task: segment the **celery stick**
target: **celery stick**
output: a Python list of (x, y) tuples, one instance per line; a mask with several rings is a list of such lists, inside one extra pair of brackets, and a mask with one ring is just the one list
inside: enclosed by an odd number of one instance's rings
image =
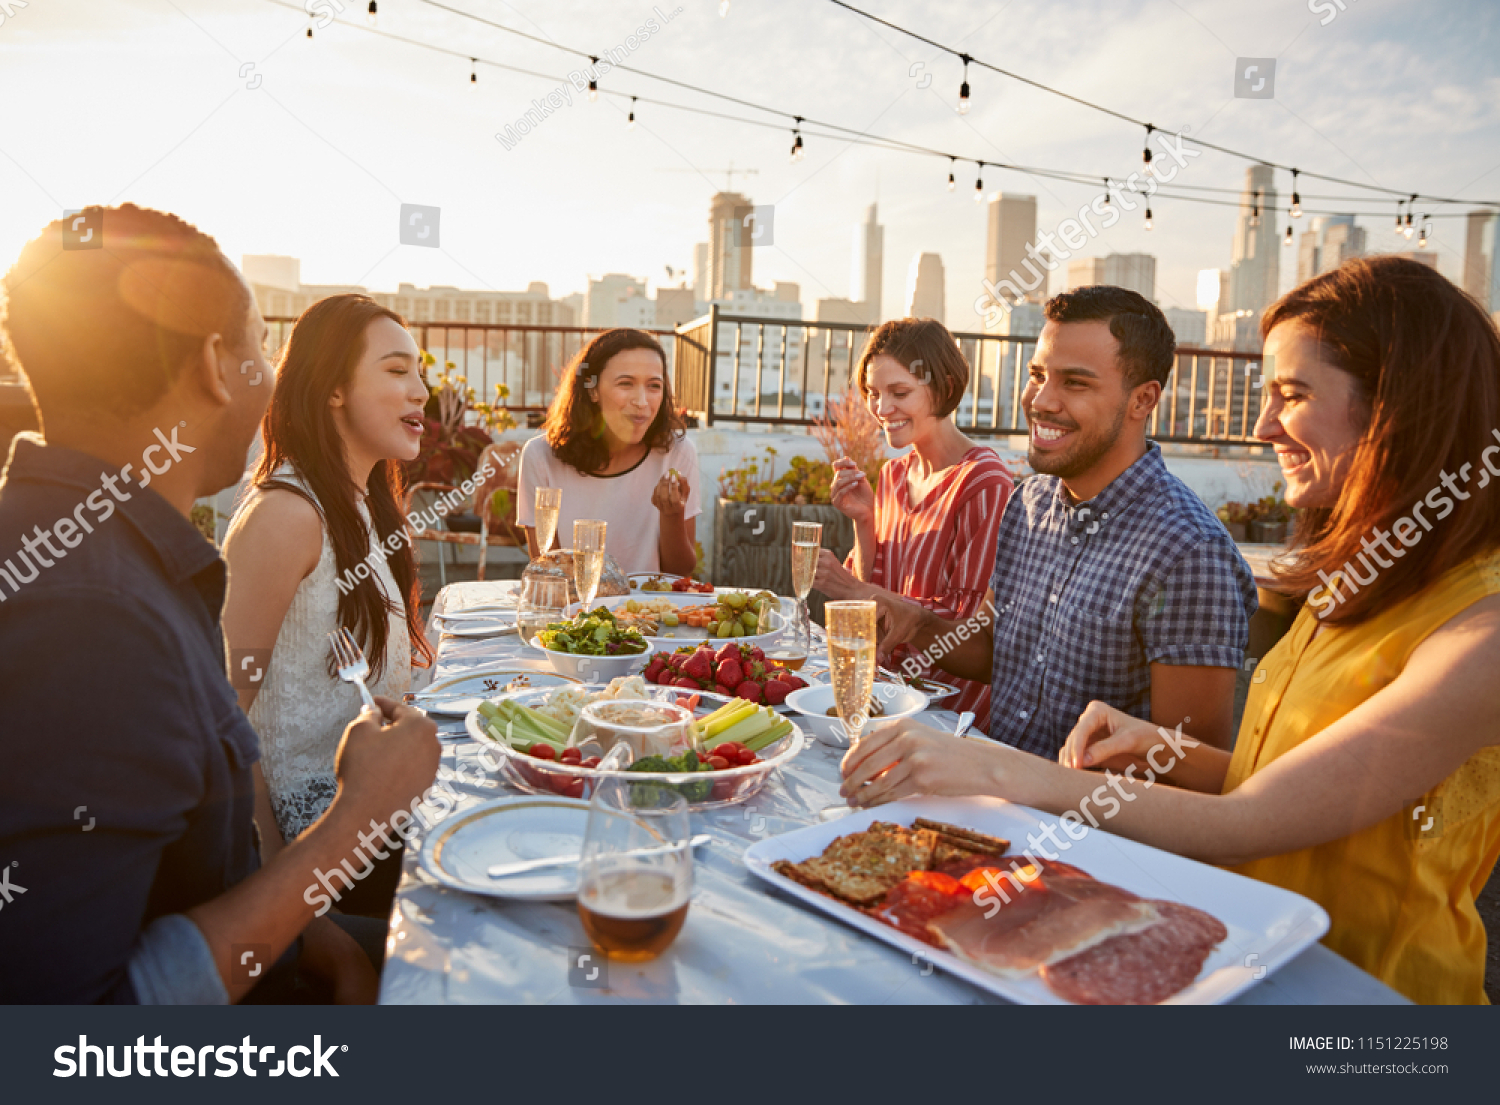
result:
[(531, 707), (521, 705), (516, 708), (532, 723), (560, 739), (566, 741), (571, 731), (570, 727), (559, 721)]
[(758, 708), (755, 704), (742, 699), (742, 705), (736, 707), (731, 711), (705, 727), (706, 736), (711, 739), (728, 730), (742, 720), (754, 714)]
[(743, 742), (746, 748), (753, 752), (757, 752), (781, 739), (791, 732), (792, 726), (791, 722), (783, 719), (765, 731)]
[(770, 716), (758, 709), (722, 732), (706, 746), (710, 749), (731, 741), (744, 744), (751, 738), (774, 726), (778, 720), (774, 714)]

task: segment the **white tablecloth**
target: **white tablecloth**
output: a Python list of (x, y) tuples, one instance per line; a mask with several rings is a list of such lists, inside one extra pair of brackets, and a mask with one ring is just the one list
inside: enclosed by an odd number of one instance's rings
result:
[[(1002, 1000), (815, 912), (770, 888), (746, 870), (739, 857), (754, 841), (812, 823), (820, 810), (837, 802), (839, 750), (814, 742), (748, 803), (694, 815), (694, 831), (712, 833), (713, 844), (697, 850), (693, 901), (683, 931), (665, 954), (645, 964), (609, 963), (608, 989), (568, 982), (572, 951), (588, 945), (573, 903), (520, 903), (466, 894), (439, 886), (418, 868), (419, 840), (408, 846), (393, 914), (381, 987), (381, 1003), (717, 1003), (1003, 1004)], [(1243, 1004), (1398, 1004), (1406, 999), (1319, 944), (1237, 998)], [(435, 680), (494, 663), (550, 671), (545, 659), (512, 634), (481, 640), (442, 638)], [(453, 776), (458, 758), (476, 754), (459, 721), (441, 723), (445, 744), (440, 776), (468, 804), (519, 792), (493, 778), (481, 787)], [(439, 592), (433, 611), (450, 611), (507, 596), (515, 582), (456, 583)]]

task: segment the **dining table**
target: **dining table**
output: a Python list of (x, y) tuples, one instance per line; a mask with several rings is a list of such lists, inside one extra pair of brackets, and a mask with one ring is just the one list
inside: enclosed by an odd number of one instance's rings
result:
[[(502, 899), (448, 888), (427, 873), (419, 861), (424, 833), (420, 823), (405, 849), (402, 877), (393, 903), (380, 990), (381, 1004), (1007, 1004), (1004, 999), (806, 906), (751, 873), (742, 859), (746, 849), (760, 840), (820, 822), (820, 813), (838, 804), (840, 750), (810, 738), (801, 754), (775, 771), (759, 794), (739, 804), (692, 812), (692, 831), (712, 838), (695, 853), (691, 904), (680, 935), (660, 956), (645, 962), (608, 962), (606, 975), (576, 969), (590, 949), (574, 902)], [(551, 672), (547, 657), (512, 631), (479, 637), (444, 633), (440, 616), (479, 606), (515, 605), (518, 580), (451, 583), (435, 596), (429, 636), (437, 645), (436, 665), (422, 676), (424, 685), (491, 668)], [(1405, 998), (1324, 946), (1315, 943), (1232, 999), (1235, 1004), (1406, 1004)], [(474, 769), (480, 750), (460, 717), (437, 717), (442, 748), (438, 781), (458, 803), (450, 817), (482, 802), (523, 793), (494, 772)], [(917, 719), (952, 730), (958, 719), (951, 712), (929, 708)], [(823, 645), (817, 627), (807, 669), (815, 669)]]

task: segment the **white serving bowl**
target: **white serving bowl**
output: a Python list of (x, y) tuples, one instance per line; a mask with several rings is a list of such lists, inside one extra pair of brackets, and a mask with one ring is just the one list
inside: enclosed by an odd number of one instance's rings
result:
[[(835, 704), (832, 685), (815, 683), (790, 693), (784, 703), (799, 717), (799, 724), (821, 742), (846, 749), (850, 744), (840, 718), (826, 714)], [(927, 696), (912, 688), (892, 683), (875, 682), (872, 693), (880, 702), (882, 713), (866, 722), (865, 731), (879, 723), (913, 716), (927, 708), (929, 701)]]
[(612, 656), (582, 655), (547, 649), (541, 643), (539, 637), (533, 637), (529, 644), (545, 653), (554, 670), (558, 674), (589, 684), (605, 684), (618, 677), (631, 675), (644, 669), (652, 649), (637, 653)]

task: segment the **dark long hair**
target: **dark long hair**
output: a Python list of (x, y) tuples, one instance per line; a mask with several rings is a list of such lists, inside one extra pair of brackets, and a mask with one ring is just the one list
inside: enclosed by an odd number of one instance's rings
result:
[(603, 416), (599, 404), (588, 396), (588, 389), (615, 355), (634, 349), (645, 349), (656, 353), (662, 360), (664, 386), (662, 403), (643, 440), (650, 450), (668, 451), (685, 432), (685, 426), (677, 411), (663, 348), (652, 334), (635, 329), (617, 328), (600, 333), (584, 347), (570, 363), (549, 408), (544, 428), (546, 440), (556, 456), (580, 472), (590, 476), (608, 465), (609, 455), (603, 439)]
[[(402, 317), (360, 294), (338, 294), (314, 302), (297, 320), (280, 359), (273, 398), (261, 424), (265, 449), (251, 481), (254, 488), (279, 487), (302, 493), (272, 476), (278, 467), (289, 461), (313, 491), (334, 555), (338, 578), (355, 582), (353, 588), (339, 588), (338, 623), (351, 630), (367, 656), (373, 678), (380, 678), (387, 652), (388, 616), (396, 603), (384, 595), (373, 572), (359, 580), (354, 569), (371, 554), (369, 536), (356, 505), (359, 490), (349, 474), (346, 452), (328, 401), (336, 389), (348, 387), (366, 348), (366, 331), (373, 320), (386, 317), (405, 327)], [(434, 653), (424, 634), (420, 614), (421, 592), (416, 557), (400, 507), (406, 484), (401, 461), (386, 458), (371, 471), (365, 501), (405, 607), (405, 614), (415, 664), (426, 667)], [(403, 538), (393, 551), (388, 542), (398, 532)]]
[(1442, 474), (1461, 480), (1465, 464), (1470, 466), (1469, 501), (1455, 503), (1451, 518), (1440, 514), (1422, 540), (1420, 554), (1396, 557), (1369, 587), (1338, 589), (1344, 601), (1319, 615), (1330, 624), (1354, 625), (1413, 595), (1465, 560), (1500, 546), (1500, 487), (1482, 488), (1483, 455), (1500, 423), (1500, 333), (1478, 304), (1433, 269), (1405, 258), (1385, 257), (1355, 259), (1294, 289), (1266, 310), (1260, 326), (1263, 336), (1282, 323), (1306, 326), (1330, 362), (1355, 378), (1359, 437), (1343, 488), (1334, 507), (1299, 510), (1290, 556), (1272, 569), (1289, 590), (1306, 596), (1321, 585), (1320, 570), (1330, 576), (1366, 551), (1362, 542), (1378, 529), (1387, 530), (1435, 491), (1446, 496)]

